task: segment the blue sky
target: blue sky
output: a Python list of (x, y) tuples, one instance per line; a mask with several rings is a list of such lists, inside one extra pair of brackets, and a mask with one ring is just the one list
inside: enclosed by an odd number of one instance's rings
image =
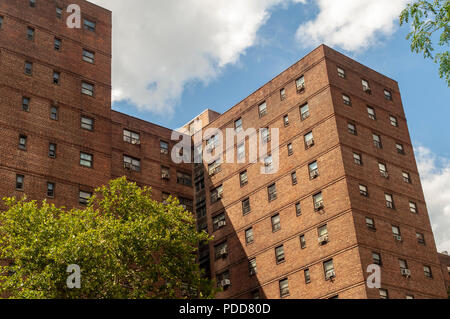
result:
[(429, 211), (439, 250), (450, 250), (450, 136), (448, 126), (450, 114), (450, 92), (444, 80), (439, 78), (437, 65), (432, 61), (410, 51), (409, 42), (405, 39), (410, 27), (398, 27), (398, 15), (409, 0), (367, 0), (363, 1), (345, 0), (217, 0), (213, 1), (185, 0), (160, 1), (156, 0), (130, 0), (135, 5), (119, 0), (91, 0), (113, 11), (113, 109), (173, 129), (181, 127), (207, 108), (223, 113), (307, 54), (319, 44), (324, 43), (375, 70), (398, 81), (413, 143)]

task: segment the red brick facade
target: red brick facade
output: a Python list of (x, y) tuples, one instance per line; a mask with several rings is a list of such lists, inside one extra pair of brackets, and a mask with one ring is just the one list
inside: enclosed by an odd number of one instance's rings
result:
[[(114, 177), (125, 176), (141, 185), (151, 185), (155, 199), (162, 200), (170, 194), (178, 197), (187, 208), (196, 211), (199, 227), (214, 235), (214, 243), (200, 248), (199, 262), (213, 278), (225, 279), (226, 288), (218, 298), (332, 298), (380, 298), (379, 290), (366, 288), (367, 266), (373, 263), (373, 252), (380, 254), (382, 262), (382, 288), (387, 290), (389, 298), (445, 298), (444, 280), (429, 220), (397, 83), (324, 46), (320, 46), (304, 58), (222, 115), (209, 110), (200, 115), (204, 128), (232, 128), (240, 118), (243, 128), (280, 128), (280, 166), (276, 174), (260, 175), (261, 164), (222, 164), (220, 171), (210, 177), (207, 164), (175, 164), (171, 159), (172, 147), (178, 142), (170, 140), (173, 131), (111, 110), (111, 12), (82, 0), (69, 1), (80, 5), (83, 18), (81, 29), (68, 29), (65, 24), (67, 1), (37, 1), (36, 7), (30, 7), (28, 1), (4, 0), (0, 4), (0, 129), (3, 142), (0, 156), (1, 196), (27, 196), (33, 199), (44, 199), (67, 208), (80, 205), (80, 192), (89, 192)], [(211, 203), (212, 189), (223, 186), (223, 199)], [(411, 277), (401, 276), (399, 259), (406, 260)], [(213, 219), (222, 213), (226, 224), (214, 231)], [(316, 210), (312, 197), (321, 192), (324, 206)], [(313, 132), (314, 145), (306, 150), (304, 136)], [(268, 201), (268, 187), (276, 184), (276, 199)], [(317, 161), (318, 176), (313, 179), (308, 165)], [(258, 106), (266, 101), (267, 114), (259, 117)], [(401, 242), (394, 238), (392, 226), (400, 227)], [(385, 194), (393, 195), (393, 209), (387, 208)], [(252, 228), (254, 242), (246, 244), (246, 231)], [(373, 133), (381, 137), (381, 149), (374, 147)], [(248, 182), (241, 187), (239, 176), (246, 169)], [(84, 26), (84, 19), (96, 23), (94, 32)], [(256, 274), (250, 274), (249, 261), (256, 260)], [(374, 219), (375, 230), (367, 228), (366, 217)], [(83, 58), (84, 50), (94, 54), (93, 62)], [(284, 261), (278, 248), (280, 262), (276, 262), (276, 249), (283, 245)], [(242, 201), (250, 201), (250, 210), (244, 214)], [(302, 76), (306, 85), (297, 89), (296, 80)], [(362, 89), (363, 78), (370, 86), (370, 94)], [(362, 166), (355, 163), (354, 153), (361, 155)], [(359, 185), (366, 186), (368, 197), (361, 195)], [(384, 164), (387, 170), (382, 178), (378, 164)], [(349, 133), (348, 123), (355, 125), (356, 135)], [(425, 276), (424, 266), (430, 267), (432, 278)], [(301, 117), (301, 109), (306, 103), (310, 109)], [(416, 234), (423, 234), (425, 243), (419, 243)], [(221, 256), (219, 246), (226, 242), (227, 247)], [(345, 71), (345, 78), (338, 76), (338, 67)], [(57, 17), (56, 7), (62, 8), (62, 18)], [(33, 29), (32, 39), (27, 38), (28, 27)], [(49, 196), (48, 183), (52, 183), (54, 193)], [(16, 185), (17, 178), (23, 176), (23, 185)], [(305, 270), (309, 271), (310, 282), (305, 282)], [(386, 99), (384, 90), (389, 90), (392, 100)], [(398, 127), (393, 127), (391, 116), (395, 116)], [(368, 106), (376, 112), (369, 119)], [(279, 220), (280, 227), (272, 226), (272, 220)], [(343, 93), (352, 100), (344, 104)], [(416, 214), (411, 212), (410, 202), (415, 205)], [(398, 152), (396, 144), (401, 144), (404, 151)], [(301, 247), (300, 235), (305, 241), (305, 248)], [(292, 172), (296, 173), (296, 184), (292, 179)], [(54, 83), (55, 71), (60, 79)], [(280, 284), (285, 288), (281, 297)], [(183, 128), (190, 132), (189, 124)]]

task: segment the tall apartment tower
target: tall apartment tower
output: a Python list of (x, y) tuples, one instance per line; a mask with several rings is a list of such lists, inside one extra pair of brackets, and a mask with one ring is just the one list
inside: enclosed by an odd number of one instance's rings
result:
[[(111, 12), (84, 0), (2, 0), (0, 4), (0, 129), (1, 137), (0, 168), (0, 197), (13, 196), (39, 200), (46, 199), (57, 206), (82, 207), (95, 188), (123, 175), (142, 186), (151, 186), (154, 199), (162, 201), (170, 195), (178, 197), (187, 210), (195, 212), (199, 229), (207, 231), (215, 238), (211, 244), (199, 248), (199, 264), (223, 289), (218, 298), (423, 298), (446, 298), (446, 289), (425, 203), (397, 83), (369, 69), (325, 46), (321, 46), (224, 114), (208, 110), (183, 127), (188, 135), (214, 128), (258, 129), (268, 148), (279, 147), (279, 168), (275, 151), (260, 159), (259, 163), (249, 162), (249, 141), (234, 146), (236, 156), (244, 156), (245, 163), (174, 163), (172, 155), (176, 141), (172, 140), (172, 130), (111, 110)], [(367, 265), (381, 265), (381, 289), (371, 289), (366, 286)], [(68, 4), (79, 5), (82, 13), (81, 28), (67, 28)], [(202, 148), (214, 151), (215, 138), (203, 140)], [(270, 134), (272, 128), (279, 128), (279, 146)]]
[[(398, 86), (396, 82), (322, 45), (202, 129), (203, 133), (212, 128), (245, 130), (252, 128), (260, 129), (260, 137), (272, 150), (270, 129), (279, 128), (279, 169), (275, 163), (274, 153), (258, 158), (258, 163), (249, 163), (249, 137), (241, 144), (234, 140), (236, 159), (246, 156), (246, 164), (231, 164), (216, 162), (204, 167), (204, 191), (197, 189), (196, 203), (206, 203), (206, 212), (202, 209), (198, 214), (200, 230), (207, 227), (214, 237), (209, 249), (209, 258), (205, 247), (202, 255), (204, 266), (209, 262), (211, 273), (223, 290), (217, 297), (224, 298), (433, 298), (447, 297), (442, 274)], [(381, 271), (381, 290), (367, 287), (368, 265), (379, 264)], [(209, 140), (202, 146), (214, 154), (218, 136), (206, 136)], [(272, 170), (272, 174), (261, 174), (261, 169)], [(194, 171), (195, 183), (200, 175)]]

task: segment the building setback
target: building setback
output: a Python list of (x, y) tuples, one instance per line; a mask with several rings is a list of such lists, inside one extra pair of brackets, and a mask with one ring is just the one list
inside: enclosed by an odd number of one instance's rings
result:
[[(210, 245), (200, 247), (199, 263), (223, 290), (217, 298), (447, 298), (444, 274), (448, 280), (448, 269), (440, 265), (397, 83), (333, 50), (322, 45), (222, 115), (209, 109), (197, 118), (202, 120), (201, 132), (210, 128), (279, 129), (279, 169), (269, 174), (260, 174), (261, 166), (270, 169), (270, 158), (260, 158), (260, 163), (248, 163), (249, 143), (244, 144), (247, 162), (242, 164), (173, 163), (171, 153), (176, 141), (171, 140), (172, 130), (111, 110), (111, 12), (84, 0), (34, 2), (7, 0), (0, 2), (0, 131), (2, 138), (0, 158), (0, 196), (27, 196), (32, 199), (45, 199), (59, 206), (81, 207), (95, 188), (118, 176), (125, 176), (141, 185), (151, 185), (155, 200), (163, 200), (170, 195), (177, 196), (185, 207), (197, 215), (198, 228), (209, 232), (215, 239)], [(82, 15), (82, 29), (68, 29), (65, 24), (67, 4), (80, 4)], [(381, 264), (381, 290), (366, 287), (367, 265)], [(191, 122), (185, 126), (187, 135), (195, 132)], [(243, 149), (241, 145), (235, 145), (236, 157)], [(203, 149), (211, 148), (210, 143), (204, 139)], [(272, 141), (269, 135), (264, 135), (270, 148)]]

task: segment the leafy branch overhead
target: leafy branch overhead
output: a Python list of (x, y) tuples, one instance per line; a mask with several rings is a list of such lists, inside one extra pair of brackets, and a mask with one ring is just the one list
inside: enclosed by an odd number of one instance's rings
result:
[[(195, 220), (193, 215), (182, 207), (177, 199), (170, 198), (165, 204), (152, 200), (149, 188), (141, 188), (123, 178), (111, 181), (108, 186), (99, 187), (85, 209), (73, 209), (69, 211), (44, 202), (40, 206), (37, 202), (10, 198), (5, 200), (8, 210), (0, 213), (0, 260), (7, 261), (6, 265), (0, 261), (0, 293), (13, 298), (87, 298), (91, 299), (116, 298), (178, 298), (183, 296), (193, 298), (213, 298), (214, 290), (212, 283), (205, 279), (195, 259), (199, 243), (210, 241), (209, 235), (204, 232), (198, 233), (195, 228)], [(81, 289), (71, 289), (67, 288), (67, 266), (75, 264), (81, 268)]]
[[(416, 1), (407, 5), (407, 8), (402, 11), (400, 18), (400, 25), (411, 23), (412, 31), (407, 35), (407, 39), (411, 41), (411, 50), (416, 53), (423, 53), (424, 58), (434, 59), (439, 65), (439, 71), (440, 77), (446, 79), (448, 87), (450, 84), (450, 54), (448, 49), (450, 41), (450, 29), (449, 25), (450, 7), (450, 0), (436, 0), (432, 1)], [(435, 33), (440, 34), (438, 44), (441, 48), (435, 52), (435, 48), (432, 39)]]

